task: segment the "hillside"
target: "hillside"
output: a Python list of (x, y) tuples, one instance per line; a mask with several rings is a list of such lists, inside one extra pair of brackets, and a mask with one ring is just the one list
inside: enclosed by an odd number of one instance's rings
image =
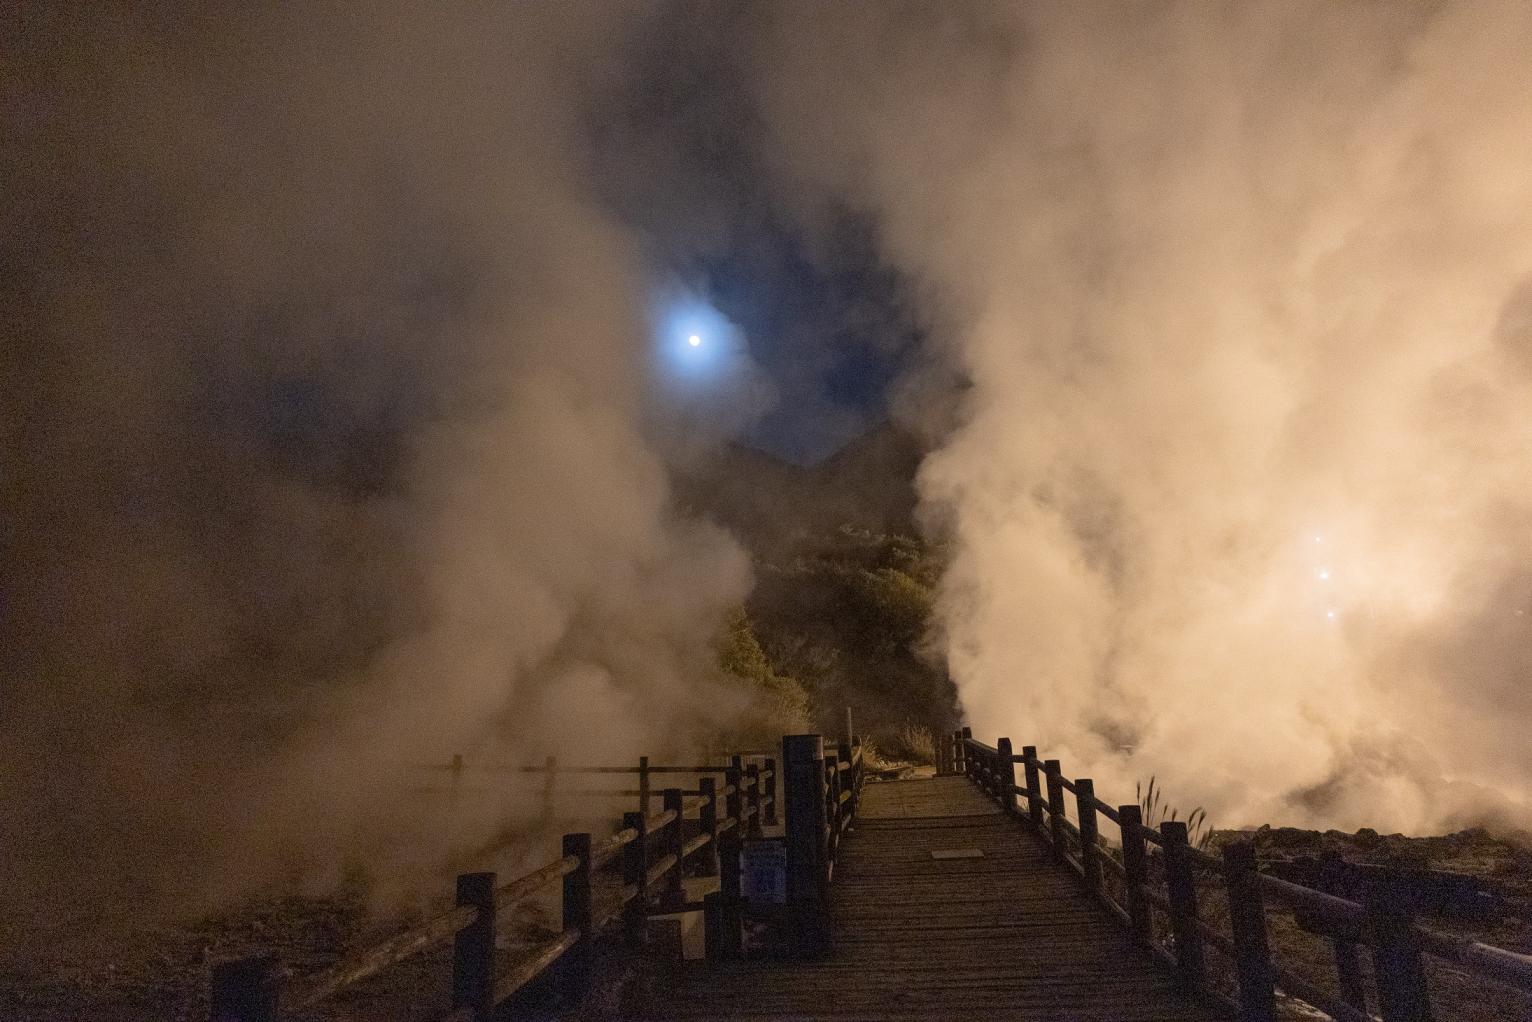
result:
[(940, 571), (940, 553), (920, 537), (914, 525), (914, 477), (922, 452), (914, 439), (891, 425), (865, 434), (817, 466), (801, 468), (748, 448), (732, 447), (678, 479), (677, 492), (687, 509), (712, 516), (733, 531), (752, 553), (758, 579), (745, 611), (774, 671), (802, 682), (811, 697), (817, 726), (831, 734), (844, 730), (844, 707), (851, 706), (858, 729), (887, 745), (897, 743), (901, 726), (945, 727), (956, 721), (955, 692), (946, 676), (924, 658), (921, 647)]

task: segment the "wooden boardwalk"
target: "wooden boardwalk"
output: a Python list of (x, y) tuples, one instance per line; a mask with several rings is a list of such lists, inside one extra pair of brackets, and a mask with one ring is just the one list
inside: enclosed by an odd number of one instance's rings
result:
[(746, 962), (723, 965), (667, 991), (650, 1018), (862, 1022), (906, 1022), (970, 1018), (996, 1022), (1182, 1022), (1230, 1018), (1218, 1005), (1177, 992), (1169, 972), (1140, 948), (1016, 822), (1006, 817), (964, 776), (866, 785), (853, 836), (843, 846), (832, 891), (835, 950), (826, 960), (807, 962)]

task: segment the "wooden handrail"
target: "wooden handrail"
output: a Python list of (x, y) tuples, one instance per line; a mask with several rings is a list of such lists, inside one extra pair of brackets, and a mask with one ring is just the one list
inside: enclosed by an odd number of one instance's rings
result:
[[(1402, 909), (1391, 909), (1392, 915), (1374, 916), (1384, 911), (1258, 871), (1251, 850), (1229, 859), (1191, 846), (1178, 836), (1171, 858), (1183, 872), (1194, 868), (1224, 873), (1233, 905), (1235, 877), (1248, 876), (1253, 887), (1240, 888), (1253, 907), (1237, 919), (1236, 940), (1195, 916), (1195, 898), (1190, 899), (1191, 917), (1176, 897), (1191, 897), (1187, 879), (1179, 880), (1183, 894), (1167, 897), (1149, 884), (1132, 882), (1134, 866), (1105, 853), (1094, 856), (1121, 880), (1128, 902), (1150, 905), (1181, 922), (1192, 943), (1205, 944), (1239, 962), (1244, 955), (1268, 956), (1258, 895), (1262, 890), (1294, 909), (1345, 928), (1349, 940), (1373, 944), (1389, 953), (1388, 969), (1380, 969), (1379, 982), (1400, 982), (1416, 988), (1392, 994), (1398, 1001), (1391, 1010), (1413, 1020), (1415, 1010), (1425, 1011), (1424, 975), (1410, 958), (1417, 953), (1429, 954), (1472, 975), (1532, 995), (1532, 956), (1417, 925)], [(1063, 817), (1060, 790), (1074, 791), (1082, 808), (1110, 819), (1125, 834), (1162, 849), (1167, 847), (1164, 833), (1138, 824), (1138, 807), (1112, 807), (1096, 797), (1087, 782), (1065, 778), (1054, 761), (1042, 759), (1030, 745), (1021, 754), (1009, 754), (1009, 738), (993, 749), (964, 732), (953, 734), (957, 768), (1012, 810), (1011, 797), (1025, 797), (1031, 813), (1021, 815), (1041, 842), (1052, 847), (1057, 861), (1095, 886), (1094, 891), (1124, 923), (1138, 927), (1132, 911), (1117, 904), (1083, 862), (1061, 847), (1065, 836), (1080, 840), (1080, 829)], [(1240, 963), (1241, 982), (1260, 980), (1269, 999), (1272, 977), (1281, 989), (1344, 1022), (1372, 1022), (1371, 1016), (1273, 963), (1246, 959)], [(1018, 785), (996, 767), (1003, 759), (1027, 766), (1027, 786)], [(1239, 1009), (1251, 1018), (1267, 1018), (1258, 1000), (1243, 1002)], [(1047, 777), (1049, 794), (1040, 791), (1039, 774)], [(1133, 824), (1125, 823), (1124, 815), (1131, 809)], [(1245, 935), (1256, 925), (1254, 939)]]
[(345, 988), (355, 984), (432, 946), (457, 932), (477, 917), (477, 910), (471, 907), (455, 907), (403, 932), (370, 947), (357, 951), (319, 972), (303, 978), (288, 995), (285, 1002), (297, 1011), (307, 1009)]

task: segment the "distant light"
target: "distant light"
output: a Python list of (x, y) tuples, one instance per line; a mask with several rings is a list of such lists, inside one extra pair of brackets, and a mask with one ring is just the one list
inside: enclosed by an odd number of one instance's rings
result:
[(688, 344), (693, 347), (699, 347), (701, 344), (701, 335), (693, 334), (688, 337)]
[(1314, 535), (1314, 542), (1317, 544), (1322, 542), (1322, 535)]
[(1329, 580), (1331, 576), (1330, 570), (1327, 568), (1321, 568), (1318, 572), (1318, 578), (1321, 580)]
[(1337, 611), (1333, 609), (1329, 609), (1326, 613), (1327, 618), (1331, 619), (1335, 619), (1337, 616)]

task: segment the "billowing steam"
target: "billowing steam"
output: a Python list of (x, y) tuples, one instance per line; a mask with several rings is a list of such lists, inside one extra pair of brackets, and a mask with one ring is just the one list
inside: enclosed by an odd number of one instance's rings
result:
[(1231, 3), (922, 5), (805, 5), (777, 23), (760, 56), (760, 87), (779, 166), (810, 219), (813, 194), (856, 203), (877, 216), (886, 254), (921, 283), (932, 335), (969, 382), (957, 429), (920, 475), (928, 514), (955, 539), (955, 562), (944, 587), (941, 640), (976, 732), (1037, 744), (1124, 801), (1151, 771), (1184, 803), (1205, 802), (1219, 823), (1316, 821), (1403, 829), (1531, 822), (1532, 756), (1524, 737), (1532, 714), (1532, 69), (1532, 15), (1523, 4)]
[(5, 659), (0, 789), (6, 816), (7, 899), (105, 888), (199, 898), (268, 878), (277, 869), (401, 855), (401, 823), (417, 806), (439, 821), (439, 805), (409, 794), (426, 779), (406, 769), (453, 753), (521, 763), (551, 753), (586, 762), (678, 754), (740, 709), (710, 687), (716, 631), (749, 584), (746, 558), (721, 530), (671, 514), (665, 468), (646, 431), (664, 426), (665, 413), (651, 409), (650, 290), (632, 243), (581, 186), (585, 106), (626, 26), (619, 8), (561, 3), (491, 8), (401, 4), (264, 13), (237, 8), (134, 14), (119, 7), (35, 10), (7, 19), (5, 89), (3, 292), (4, 571), (0, 633)]

